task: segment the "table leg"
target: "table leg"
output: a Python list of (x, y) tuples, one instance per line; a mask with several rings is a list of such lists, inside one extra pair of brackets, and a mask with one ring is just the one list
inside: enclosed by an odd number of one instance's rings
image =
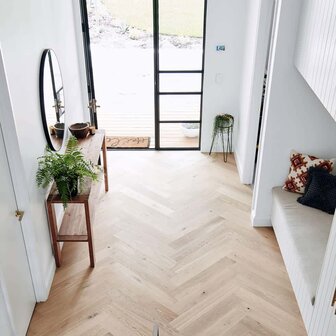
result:
[(47, 211), (49, 220), (50, 228), (52, 239), (54, 253), (55, 261), (57, 267), (60, 267), (61, 263), (61, 256), (60, 245), (58, 241), (57, 240), (57, 234), (58, 230), (57, 227), (57, 223), (53, 204), (51, 202), (47, 202)]
[(108, 182), (108, 178), (107, 161), (107, 153), (106, 144), (105, 135), (102, 143), (102, 147), (103, 161), (104, 161), (103, 166), (104, 175), (105, 187), (105, 188), (106, 193), (109, 189)]
[(85, 209), (86, 225), (87, 229), (88, 243), (89, 252), (90, 260), (90, 265), (91, 267), (95, 267), (95, 259), (94, 252), (93, 239), (91, 223), (91, 218), (90, 214), (89, 205), (88, 201), (85, 201), (84, 205)]

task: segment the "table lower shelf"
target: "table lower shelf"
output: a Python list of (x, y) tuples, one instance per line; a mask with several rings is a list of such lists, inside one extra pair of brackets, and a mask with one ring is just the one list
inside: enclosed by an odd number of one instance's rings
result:
[(69, 204), (65, 211), (61, 225), (57, 235), (57, 241), (61, 242), (70, 241), (87, 241), (88, 239), (86, 221), (85, 212), (83, 204)]
[[(88, 242), (87, 221), (84, 204), (82, 203), (69, 203), (65, 211), (60, 228), (57, 234), (57, 242)], [(101, 190), (101, 182), (96, 182), (92, 186), (89, 202), (96, 204), (98, 199), (100, 188)], [(95, 206), (90, 206), (90, 219), (94, 216)], [(99, 176), (102, 177), (102, 174)]]

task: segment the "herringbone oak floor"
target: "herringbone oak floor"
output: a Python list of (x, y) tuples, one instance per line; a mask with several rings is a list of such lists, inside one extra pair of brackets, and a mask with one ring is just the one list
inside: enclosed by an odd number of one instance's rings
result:
[(64, 248), (62, 267), (57, 271), (48, 302), (37, 304), (28, 335), (150, 336), (153, 321), (160, 323), (161, 335), (180, 336), (257, 336), (286, 335), (295, 336), (306, 335), (290, 283), (272, 230), (268, 228), (254, 229), (250, 226), (251, 189), (240, 184), (233, 158), (225, 165), (221, 156), (213, 158), (198, 152), (175, 152), (132, 151), (128, 152), (109, 152), (110, 192), (102, 196), (94, 227), (97, 264), (95, 269), (90, 270), (86, 243), (67, 243)]

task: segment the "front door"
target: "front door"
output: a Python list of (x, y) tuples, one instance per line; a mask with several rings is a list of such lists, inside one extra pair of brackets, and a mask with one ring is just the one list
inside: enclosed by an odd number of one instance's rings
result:
[[(108, 137), (118, 138), (147, 138), (148, 147), (159, 149), (200, 149), (200, 139), (204, 58), (204, 45), (206, 6), (206, 0), (80, 0), (81, 7), (86, 75), (88, 83), (88, 95), (90, 102), (91, 122), (105, 130)], [(97, 114), (96, 93), (101, 107)]]
[[(35, 306), (36, 300), (33, 287), (25, 244), (21, 227), (21, 223), (15, 215), (17, 208), (16, 200), (11, 177), (1, 125), (0, 123), (0, 223), (0, 299), (4, 300), (0, 306), (0, 314), (2, 318), (0, 320), (0, 335), (7, 336), (21, 336), (25, 335)], [(3, 330), (11, 330), (10, 334), (6, 333), (2, 334)]]

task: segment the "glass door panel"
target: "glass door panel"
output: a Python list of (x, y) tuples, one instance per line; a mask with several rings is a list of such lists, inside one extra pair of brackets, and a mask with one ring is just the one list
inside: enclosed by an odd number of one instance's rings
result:
[(159, 0), (159, 25), (160, 37), (159, 41), (160, 47), (160, 70), (198, 70), (202, 69), (203, 50), (203, 36), (204, 14), (204, 0)]
[(201, 118), (203, 75), (203, 64), (205, 0), (154, 0), (158, 14), (154, 29), (157, 28), (156, 79), (157, 135), (157, 148), (170, 148), (199, 149)]
[(160, 69), (163, 70), (173, 69), (176, 70), (199, 70), (202, 66), (202, 52), (197, 50), (186, 50), (172, 49), (164, 48), (161, 52), (160, 57), (161, 55)]
[(199, 144), (199, 131), (200, 123), (160, 123), (160, 136), (161, 134), (160, 144), (161, 148), (183, 148), (187, 149), (198, 148)]
[(139, 1), (127, 0), (116, 0), (98, 1), (81, 0), (83, 26), (85, 30), (84, 40), (87, 66), (87, 77), (93, 81), (93, 68), (95, 77), (94, 90), (92, 84), (88, 91), (90, 100), (94, 98), (96, 93), (101, 107), (95, 115), (97, 119), (96, 124), (101, 128), (105, 129), (107, 136), (120, 138), (125, 137), (130, 138), (145, 137), (150, 139), (151, 147), (155, 144), (154, 94), (153, 87), (154, 80), (153, 39), (153, 0), (143, 0)]
[(200, 93), (202, 89), (202, 73), (160, 73), (160, 92), (196, 92)]
[(200, 116), (201, 96), (199, 95), (160, 95), (160, 107), (161, 121), (183, 121), (192, 120), (196, 121), (200, 120)]

